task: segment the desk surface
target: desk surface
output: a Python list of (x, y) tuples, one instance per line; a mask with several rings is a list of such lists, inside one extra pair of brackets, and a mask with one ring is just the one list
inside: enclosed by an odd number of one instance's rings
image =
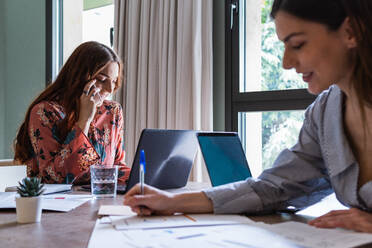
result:
[[(48, 247), (64, 248), (69, 247), (80, 248), (87, 247), (88, 243), (96, 221), (98, 210), (101, 205), (121, 205), (123, 201), (123, 196), (119, 194), (116, 198), (98, 199), (93, 199), (85, 203), (81, 206), (67, 213), (57, 212), (43, 212), (41, 222), (30, 224), (18, 224), (16, 221), (16, 215), (15, 210), (0, 210), (0, 247), (10, 247), (15, 248), (22, 247), (37, 247), (44, 248)], [(290, 214), (280, 214), (276, 215), (256, 216), (249, 217), (256, 221), (262, 221), (268, 223), (276, 223), (291, 220), (305, 222), (309, 220), (303, 217)], [(362, 246), (365, 247), (372, 247), (370, 246)]]

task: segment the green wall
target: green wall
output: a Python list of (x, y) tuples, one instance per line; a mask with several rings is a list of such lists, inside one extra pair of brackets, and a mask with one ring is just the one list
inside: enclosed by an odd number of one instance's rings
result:
[(4, 67), (4, 50), (5, 52), (4, 43), (4, 30), (5, 26), (4, 21), (4, 16), (2, 12), (4, 8), (4, 2), (0, 0), (0, 158), (4, 158), (5, 154), (4, 145), (4, 139), (5, 111), (5, 93), (4, 88), (5, 88)]
[(2, 66), (4, 81), (2, 86), (4, 96), (3, 113), (4, 119), (3, 128), (3, 153), (1, 158), (13, 158), (12, 143), (20, 124), (24, 117), (26, 109), (32, 100), (45, 86), (45, 0), (1, 0), (3, 6), (0, 9), (0, 16), (4, 19), (2, 33), (3, 31), (4, 42), (0, 44), (0, 51), (3, 50), (4, 62), (7, 64)]

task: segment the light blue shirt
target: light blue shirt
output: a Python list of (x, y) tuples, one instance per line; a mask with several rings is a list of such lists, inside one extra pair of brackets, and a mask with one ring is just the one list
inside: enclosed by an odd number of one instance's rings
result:
[(274, 163), (273, 168), (266, 170), (256, 179), (250, 179), (204, 190), (205, 194), (212, 200), (215, 213), (250, 213), (284, 209), (289, 206), (301, 208), (313, 204), (334, 191), (338, 200), (346, 206), (355, 207), (366, 210), (372, 210), (372, 180), (365, 184), (358, 190), (358, 180), (359, 166), (354, 156), (344, 131), (343, 120), (344, 95), (340, 89), (334, 85), (319, 95), (313, 104), (309, 106), (305, 113), (305, 120), (300, 132), (298, 142), (292, 148), (282, 151)]

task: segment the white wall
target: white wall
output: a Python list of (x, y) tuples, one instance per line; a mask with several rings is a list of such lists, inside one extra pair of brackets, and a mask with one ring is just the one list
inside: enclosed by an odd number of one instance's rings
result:
[(83, 29), (82, 31), (83, 25), (83, 0), (63, 0), (63, 35), (63, 51), (63, 63), (65, 63), (69, 57), (76, 47), (82, 43), (83, 37)]
[(0, 158), (4, 158), (5, 154), (4, 145), (5, 136), (4, 138), (5, 130), (4, 131), (5, 120), (5, 90), (4, 92), (5, 85), (4, 64), (4, 51), (5, 53), (4, 34), (5, 25), (4, 23), (5, 19), (3, 13), (2, 13), (4, 9), (4, 2), (0, 0)]
[(4, 25), (3, 31), (4, 43), (0, 45), (0, 51), (3, 50), (4, 60), (6, 65), (2, 67), (5, 80), (2, 86), (5, 104), (1, 104), (5, 122), (4, 122), (2, 130), (4, 138), (2, 144), (4, 151), (1, 158), (13, 158), (12, 143), (20, 124), (24, 117), (27, 107), (36, 96), (45, 86), (45, 0), (1, 0), (2, 5), (0, 9), (0, 15), (4, 20), (2, 25)]

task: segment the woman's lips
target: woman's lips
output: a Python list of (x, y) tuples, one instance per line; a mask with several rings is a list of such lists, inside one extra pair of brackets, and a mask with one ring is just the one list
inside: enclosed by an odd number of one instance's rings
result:
[(313, 74), (314, 73), (310, 72), (308, 73), (303, 73), (303, 81), (308, 82), (310, 82)]

